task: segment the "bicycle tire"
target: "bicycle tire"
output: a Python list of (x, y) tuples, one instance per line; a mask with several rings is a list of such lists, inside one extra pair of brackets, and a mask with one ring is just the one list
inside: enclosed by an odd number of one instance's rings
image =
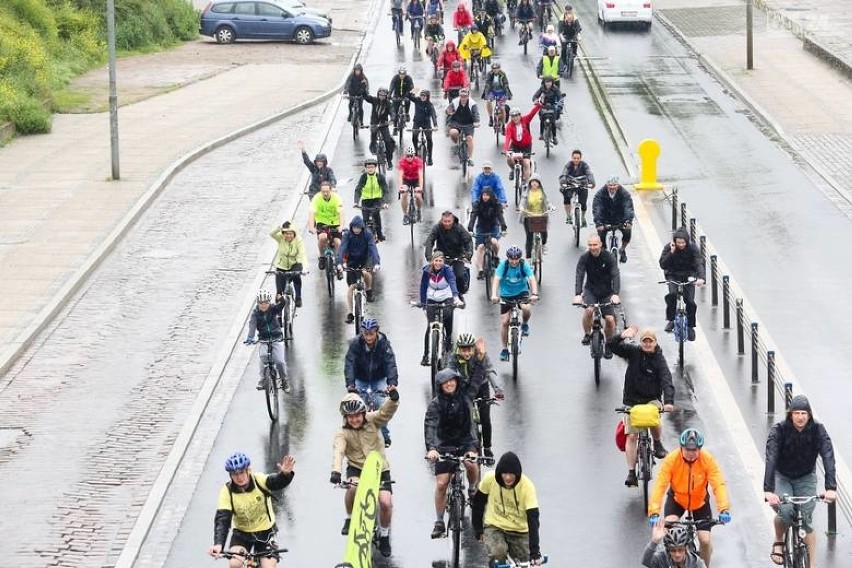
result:
[[(493, 255), (486, 253), (483, 257), (483, 267), (485, 287), (486, 300), (489, 301), (491, 297), (491, 290), (493, 279), (493, 273), (494, 275), (492, 264)], [(490, 249), (492, 243), (488, 242), (484, 245)]]
[(550, 127), (547, 121), (544, 128), (544, 139), (546, 151), (546, 157), (550, 158), (551, 146), (551, 141), (552, 143), (551, 136)]
[(601, 360), (603, 355), (604, 347), (603, 333), (599, 330), (593, 331), (590, 345), (591, 355), (593, 359), (594, 373), (594, 378), (596, 386), (600, 386), (601, 372)]
[(574, 241), (575, 247), (580, 247), (580, 237), (581, 221), (582, 213), (580, 207), (575, 206), (573, 213), (573, 221)]
[(676, 315), (674, 324), (675, 326), (675, 338), (678, 344), (678, 365), (682, 370), (684, 367), (684, 345), (687, 339), (687, 322), (685, 314), (680, 313)]
[(540, 285), (542, 280), (543, 250), (542, 239), (538, 232), (534, 238), (533, 260), (532, 261), (534, 272), (534, 274), (538, 284)]
[(515, 167), (515, 205), (517, 209), (520, 205), (520, 201), (522, 190), (522, 182), (521, 178), (523, 169)]
[(329, 254), (325, 254), (326, 262), (326, 272), (327, 288), (330, 300), (334, 298), (335, 280), (335, 268), (334, 257)]
[(646, 442), (643, 447), (640, 460), (641, 466), (641, 472), (643, 488), (644, 510), (647, 511), (649, 500), (649, 487), (651, 479), (651, 465), (652, 455), (650, 446), (650, 442)]
[(528, 34), (524, 34), (523, 47), (523, 51), (524, 55), (527, 55), (528, 51), (528, 43), (529, 41)]
[(619, 249), (616, 247), (611, 247), (609, 250), (613, 257), (616, 263), (620, 262), (619, 261)]
[(363, 298), (362, 293), (356, 290), (353, 304), (354, 328), (355, 336), (359, 335), (364, 316), (363, 303)]
[(438, 330), (432, 330), (430, 336), (431, 343), (430, 348), (430, 354), (431, 360), (430, 364), (431, 372), (431, 386), (433, 399), (437, 394), (437, 387), (435, 381), (435, 377), (438, 371), (440, 370), (439, 365), (440, 346), (441, 340), (440, 334)]
[(513, 382), (517, 382), (518, 374), (518, 359), (520, 352), (519, 346), (520, 338), (520, 331), (518, 327), (514, 327), (510, 329), (510, 338), (511, 350), (510, 354), (512, 361), (512, 378)]
[(463, 180), (467, 179), (468, 160), (466, 138), (462, 138), (462, 133), (460, 133), (460, 137), (459, 156)]
[(451, 564), (453, 568), (460, 568), (460, 551), (463, 511), (464, 505), (464, 500), (463, 496), (460, 492), (454, 491), (452, 501), (452, 508), (449, 515), (452, 544), (452, 557)]
[(411, 245), (413, 249), (415, 243), (414, 238), (414, 228), (416, 216), (416, 204), (413, 190), (412, 192), (411, 190), (409, 198), (409, 204), (408, 211), (410, 235)]
[(361, 127), (357, 114), (357, 110), (353, 109), (351, 112), (352, 116), (352, 121), (351, 121), (353, 136), (353, 141), (357, 141), (359, 137), (360, 125)]
[[(376, 156), (378, 164), (378, 171), (382, 176), (386, 175), (386, 171), (387, 161), (384, 151), (379, 148), (377, 142), (377, 149)], [(381, 136), (381, 134), (378, 135)]]
[[(568, 57), (567, 68), (566, 70), (568, 78), (571, 78), (573, 74), (574, 67), (575, 61), (575, 56), (571, 55)], [(569, 44), (569, 49), (571, 49), (573, 55), (573, 50)]]
[(282, 310), (282, 327), (283, 337), (285, 341), (292, 340), (292, 332), (291, 317), (292, 319), (291, 305), (292, 299), (289, 294), (284, 294), (284, 300), (285, 304)]
[(268, 366), (264, 370), (266, 382), (264, 390), (265, 394), (267, 411), (271, 421), (276, 422), (279, 416), (279, 405), (277, 372), (273, 372)]
[(414, 45), (414, 49), (418, 51), (420, 50), (420, 35), (419, 31), (416, 31), (413, 40)]

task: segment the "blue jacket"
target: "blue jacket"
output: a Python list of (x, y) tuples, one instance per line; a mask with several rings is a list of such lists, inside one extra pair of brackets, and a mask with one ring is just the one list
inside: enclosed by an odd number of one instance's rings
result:
[[(347, 264), (353, 268), (361, 267), (367, 264), (369, 256), (372, 260), (372, 264), (376, 265), (380, 264), (380, 258), (373, 234), (367, 229), (361, 216), (355, 216), (350, 223), (350, 230), (344, 233), (343, 240), (338, 252), (338, 262)], [(360, 234), (356, 234), (352, 232), (352, 227), (360, 227), (362, 230)]]
[(388, 385), (398, 386), (398, 372), (394, 353), (390, 343), (385, 334), (380, 332), (377, 337), (376, 343), (373, 349), (368, 349), (361, 335), (351, 340), (345, 359), (344, 373), (347, 388), (354, 387), (356, 379), (371, 382), (386, 379)]
[(474, 203), (478, 202), (484, 188), (491, 187), (495, 195), (500, 202), (506, 204), (507, 200), (502, 180), (498, 174), (493, 172), (487, 176), (484, 172), (477, 175), (472, 185), (471, 190), (471, 202)]
[(423, 267), (420, 289), (420, 304), (426, 304), (427, 300), (427, 294), (430, 278), (442, 278), (446, 280), (452, 293), (453, 298), (458, 296), (458, 290), (455, 275), (451, 267), (445, 264), (439, 273), (433, 274), (431, 270), (431, 263)]

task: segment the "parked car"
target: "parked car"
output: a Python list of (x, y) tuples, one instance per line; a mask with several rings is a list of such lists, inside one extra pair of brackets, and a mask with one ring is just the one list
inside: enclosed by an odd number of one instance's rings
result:
[(598, 0), (598, 8), (597, 15), (599, 23), (605, 27), (610, 23), (632, 22), (641, 23), (650, 28), (652, 21), (652, 3), (648, 0)]
[(288, 11), (295, 14), (305, 13), (311, 15), (319, 16), (326, 19), (332, 24), (332, 18), (329, 12), (323, 9), (309, 7), (301, 0), (271, 0), (271, 2), (281, 6)]
[(297, 13), (285, 8), (278, 4), (261, 0), (216, 0), (209, 3), (201, 13), (199, 34), (215, 38), (218, 43), (227, 44), (237, 40), (254, 39), (272, 39), (291, 40), (303, 45), (331, 35), (331, 22), (323, 17), (306, 13)]

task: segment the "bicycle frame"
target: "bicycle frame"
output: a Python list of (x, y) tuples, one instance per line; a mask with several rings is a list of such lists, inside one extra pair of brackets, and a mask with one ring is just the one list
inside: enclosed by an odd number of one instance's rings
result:
[(809, 568), (810, 564), (808, 549), (804, 540), (806, 535), (803, 525), (804, 523), (802, 511), (802, 506), (812, 501), (822, 500), (825, 495), (793, 496), (785, 494), (780, 497), (781, 504), (790, 504), (793, 508), (793, 519), (791, 524), (785, 532), (783, 552), (785, 568)]
[(579, 190), (585, 185), (587, 180), (586, 176), (582, 176), (574, 178), (569, 176), (567, 181), (563, 182), (561, 187), (566, 191), (571, 192), (570, 205), (574, 236), (574, 242), (576, 247), (580, 247), (580, 232), (582, 220), (582, 212), (579, 200)]
[(266, 361), (264, 363), (263, 375), (264, 381), (264, 390), (268, 415), (273, 422), (278, 421), (280, 400), (277, 392), (284, 389), (284, 385), (278, 383), (283, 383), (285, 377), (280, 377), (277, 370), (273, 356), (273, 345), (281, 340), (260, 340), (257, 342), (266, 345), (267, 351)]
[(610, 302), (605, 303), (598, 303), (592, 304), (578, 303), (572, 304), (578, 307), (585, 309), (592, 308), (592, 321), (589, 346), (594, 368), (594, 376), (596, 385), (600, 385), (601, 360), (604, 354), (606, 340), (604, 330), (605, 326), (604, 324), (605, 318), (602, 313), (602, 308), (614, 305)]
[(355, 284), (352, 301), (353, 305), (354, 324), (354, 331), (356, 336), (361, 332), (361, 325), (365, 316), (366, 296), (364, 276), (363, 274), (364, 268), (358, 268), (347, 268), (343, 270), (346, 272), (352, 272), (356, 274), (357, 278)]
[(241, 566), (244, 568), (249, 568), (261, 565), (260, 564), (260, 560), (264, 558), (269, 558), (279, 554), (288, 552), (288, 549), (284, 548), (277, 549), (253, 553), (248, 552), (244, 553), (225, 551), (221, 552), (220, 558), (227, 559), (237, 558), (242, 560)]
[(690, 285), (694, 285), (697, 280), (693, 277), (689, 277), (686, 282), (682, 282), (666, 280), (657, 283), (676, 286), (677, 295), (675, 316), (673, 322), (673, 329), (675, 340), (678, 344), (679, 358), (679, 367), (684, 368), (684, 344), (688, 339), (688, 335), (689, 325), (684, 294), (684, 287)]

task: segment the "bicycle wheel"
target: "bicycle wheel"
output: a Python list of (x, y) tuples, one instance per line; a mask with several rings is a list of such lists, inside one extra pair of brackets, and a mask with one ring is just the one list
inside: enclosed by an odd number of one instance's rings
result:
[(459, 491), (453, 491), (452, 502), (449, 517), (449, 529), (452, 534), (452, 555), (451, 566), (454, 568), (460, 568), (460, 548), (462, 524), (464, 505), (464, 497)]
[(352, 118), (351, 122), (353, 137), (353, 141), (357, 140), (359, 136), (360, 126), (361, 126), (359, 121), (358, 112), (354, 107), (350, 107), (350, 114)]
[(602, 332), (597, 330), (593, 331), (590, 345), (591, 347), (591, 353), (594, 364), (594, 377), (596, 386), (600, 386), (601, 366), (601, 361), (604, 349), (604, 340)]
[(546, 123), (544, 129), (544, 139), (546, 151), (546, 157), (550, 157), (551, 144), (552, 140), (549, 123)]
[(462, 176), (463, 180), (467, 179), (468, 160), (466, 139), (463, 137), (460, 138), (459, 154), (459, 158), (462, 172)]
[(360, 333), (362, 323), (364, 318), (363, 301), (363, 296), (361, 291), (357, 290), (355, 292), (353, 305), (354, 325), (354, 332), (356, 336)]
[(515, 205), (517, 209), (520, 204), (522, 179), (521, 181), (522, 169), (515, 167)]
[(387, 160), (385, 156), (384, 152), (381, 148), (377, 148), (376, 156), (378, 164), (378, 171), (382, 176), (386, 175)]
[[(486, 301), (490, 300), (493, 276), (492, 259), (492, 255), (486, 252), (483, 258), (483, 267)], [(486, 247), (491, 247), (490, 243), (486, 243)]]
[(527, 55), (528, 51), (528, 45), (529, 39), (528, 32), (524, 32), (526, 33), (523, 33), (523, 40), (522, 38), (523, 46), (523, 51), (524, 55)]
[(416, 31), (413, 39), (414, 45), (414, 49), (417, 51), (421, 50), (420, 49), (420, 34), (419, 30), (417, 31)]
[(644, 510), (647, 511), (649, 499), (649, 487), (651, 479), (651, 462), (652, 458), (650, 446), (650, 442), (647, 441), (643, 446), (640, 459), (640, 471), (642, 482), (644, 505)]
[(569, 78), (571, 78), (573, 73), (575, 61), (575, 56), (573, 56), (573, 49), (569, 44), (568, 49), (572, 51), (572, 55), (569, 55), (567, 59), (568, 59), (567, 64), (566, 73)]
[(685, 314), (680, 313), (676, 315), (674, 324), (675, 338), (678, 343), (678, 364), (682, 370), (684, 367), (684, 345), (687, 339), (688, 330), (687, 327), (687, 323)]
[(335, 268), (334, 257), (330, 254), (326, 254), (326, 272), (327, 288), (330, 299), (333, 299), (334, 295), (335, 281)]
[(543, 252), (541, 233), (536, 233), (534, 239), (534, 244), (532, 264), (533, 264), (534, 274), (539, 285), (541, 284), (542, 278)]
[(292, 340), (292, 319), (291, 304), (293, 300), (289, 294), (285, 294), (284, 299), (285, 305), (281, 312), (282, 320), (281, 324), (284, 340), (287, 341)]
[(412, 248), (414, 247), (414, 228), (417, 212), (417, 211), (414, 193), (413, 191), (409, 191), (409, 204), (407, 213), (409, 218), (409, 224), (411, 244)]
[(509, 340), (511, 347), (510, 355), (512, 360), (512, 378), (515, 383), (517, 381), (518, 373), (518, 359), (520, 352), (519, 346), (520, 338), (520, 331), (518, 327), (512, 327), (510, 330), (510, 335)]
[(279, 412), (278, 381), (277, 373), (268, 367), (266, 367), (264, 372), (266, 381), (265, 390), (266, 405), (270, 419), (274, 422), (278, 420)]
[(437, 396), (437, 388), (435, 382), (435, 376), (440, 369), (439, 362), (441, 349), (440, 347), (441, 339), (440, 332), (436, 329), (431, 331), (430, 340), (431, 374), (431, 381), (432, 395), (433, 397)]

